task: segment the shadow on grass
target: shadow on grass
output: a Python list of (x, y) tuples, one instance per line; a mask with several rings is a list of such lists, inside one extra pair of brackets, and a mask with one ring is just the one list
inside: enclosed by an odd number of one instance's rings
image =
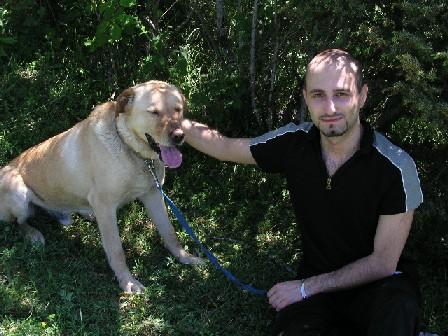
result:
[(119, 291), (107, 264), (101, 246), (96, 246), (80, 236), (62, 228), (48, 216), (40, 215), (30, 220), (30, 224), (39, 229), (46, 238), (46, 247), (34, 246), (24, 241), (19, 235), (17, 229), (9, 224), (2, 224), (0, 231), (1, 263), (0, 274), (3, 283), (2, 298), (5, 302), (0, 309), (0, 316), (8, 320), (11, 330), (23, 328), (30, 333), (36, 328), (42, 331), (53, 328), (64, 334), (77, 335), (86, 334), (99, 334), (110, 335), (117, 334), (119, 317), (118, 302)]
[[(2, 287), (0, 297), (4, 304), (0, 305), (1, 326), (7, 331), (18, 330), (14, 335), (34, 334), (107, 335), (227, 335), (239, 330), (238, 335), (265, 335), (273, 315), (265, 299), (242, 291), (231, 283), (208, 262), (199, 267), (184, 265), (177, 262), (161, 244), (157, 231), (144, 218), (139, 205), (135, 203), (119, 213), (123, 242), (131, 271), (147, 286), (144, 294), (131, 296), (122, 294), (107, 263), (100, 241), (96, 224), (77, 219), (73, 227), (63, 228), (51, 218), (42, 214), (30, 220), (30, 224), (39, 229), (46, 238), (46, 247), (32, 246), (24, 242), (13, 225), (3, 223), (0, 227), (0, 280)], [(216, 250), (222, 262), (245, 280), (252, 281), (247, 272), (241, 272), (245, 265), (252, 268), (249, 272), (254, 275), (265, 270), (259, 270), (259, 259), (255, 249), (245, 256), (235, 252), (232, 246), (221, 244)], [(195, 250), (194, 244), (183, 234), (178, 231), (182, 245), (188, 245), (191, 251)]]

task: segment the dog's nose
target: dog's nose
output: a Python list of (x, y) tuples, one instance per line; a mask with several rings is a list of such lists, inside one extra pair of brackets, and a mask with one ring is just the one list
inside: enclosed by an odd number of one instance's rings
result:
[(175, 144), (181, 144), (183, 141), (185, 136), (182, 130), (180, 129), (175, 129), (171, 134), (171, 138)]

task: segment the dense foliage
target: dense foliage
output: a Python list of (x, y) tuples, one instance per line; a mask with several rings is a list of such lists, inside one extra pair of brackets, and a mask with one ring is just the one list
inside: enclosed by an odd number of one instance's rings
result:
[[(67, 128), (86, 116), (94, 105), (113, 97), (132, 84), (153, 79), (167, 80), (180, 87), (188, 98), (191, 117), (213, 126), (230, 136), (252, 136), (294, 120), (307, 119), (301, 96), (302, 80), (306, 64), (317, 51), (332, 47), (345, 48), (364, 63), (364, 74), (369, 87), (368, 103), (363, 112), (365, 117), (413, 155), (417, 162), (426, 200), (417, 215), (408, 248), (421, 262), (426, 324), (440, 332), (448, 329), (446, 276), (448, 271), (448, 81), (448, 4), (444, 1), (429, 0), (361, 1), (312, 0), (304, 2), (291, 0), (183, 1), (95, 0), (65, 1), (3, 0), (0, 5), (0, 166), (24, 149)], [(191, 181), (192, 188), (177, 180), (168, 182), (173, 191), (194, 203), (196, 208), (190, 216), (205, 217), (212, 222), (229, 222), (228, 233), (235, 236), (257, 234), (246, 227), (281, 222), (279, 230), (288, 238), (290, 216), (283, 184), (276, 176), (265, 176), (253, 169), (224, 165), (186, 148), (186, 168), (176, 173), (184, 181)], [(14, 316), (14, 309), (4, 311), (0, 301), (0, 317)], [(197, 175), (204, 179), (203, 185), (196, 184)], [(297, 258), (296, 251), (290, 251), (291, 259)], [(191, 208), (191, 204), (183, 200), (185, 209)], [(4, 275), (0, 269), (0, 287)], [(244, 210), (238, 209), (237, 204), (244, 204)], [(229, 196), (222, 200), (220, 193)], [(215, 196), (217, 185), (221, 190)], [(216, 183), (217, 177), (224, 182)], [(251, 194), (255, 201), (249, 202)]]

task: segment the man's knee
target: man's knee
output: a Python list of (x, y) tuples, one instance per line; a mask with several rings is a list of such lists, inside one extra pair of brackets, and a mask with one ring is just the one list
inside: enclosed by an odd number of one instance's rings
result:
[(376, 313), (371, 321), (368, 335), (411, 335), (416, 334), (420, 323), (420, 307), (417, 297), (411, 293), (403, 292), (396, 292), (391, 294), (381, 307), (379, 307)]
[(391, 310), (395, 312), (396, 319), (401, 319), (405, 323), (412, 323), (413, 320), (415, 324), (419, 321), (420, 313), (420, 306), (417, 298), (413, 295), (406, 293), (407, 294), (398, 295), (393, 301)]
[(405, 317), (409, 316), (410, 317), (418, 316), (420, 312), (420, 308), (417, 296), (414, 293), (397, 291), (399, 292), (390, 293), (388, 298), (382, 308), (383, 309), (388, 311), (388, 314), (396, 315), (397, 317), (401, 316)]
[(328, 300), (327, 295), (319, 295), (307, 301), (290, 305), (278, 313), (274, 326), (274, 336), (312, 336), (325, 334), (326, 335), (333, 335), (332, 330), (335, 324), (335, 318), (334, 313), (330, 307), (330, 303)]

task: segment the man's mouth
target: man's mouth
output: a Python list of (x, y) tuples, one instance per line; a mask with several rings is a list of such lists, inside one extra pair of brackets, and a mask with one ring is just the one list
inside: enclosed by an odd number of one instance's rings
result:
[(155, 152), (159, 154), (159, 158), (164, 162), (167, 167), (172, 168), (177, 168), (181, 165), (182, 161), (182, 155), (178, 149), (174, 146), (164, 146), (157, 143), (152, 136), (147, 133), (145, 133), (148, 143), (151, 149)]
[(322, 116), (319, 118), (321, 122), (329, 123), (333, 123), (338, 121), (342, 119), (343, 119), (344, 116), (340, 114), (335, 114), (337, 115), (328, 116), (326, 115)]

